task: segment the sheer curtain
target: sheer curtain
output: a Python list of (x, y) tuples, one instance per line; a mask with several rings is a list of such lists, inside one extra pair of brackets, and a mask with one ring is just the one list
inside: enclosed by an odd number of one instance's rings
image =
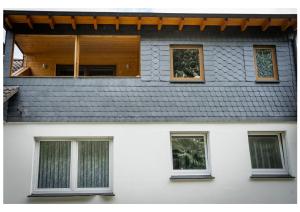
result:
[(282, 164), (280, 150), (280, 143), (277, 135), (250, 135), (249, 138), (250, 149), (252, 168), (282, 168)]
[(38, 179), (38, 188), (66, 188), (70, 187), (70, 165), (71, 145), (71, 141), (41, 141), (40, 144), (39, 168)]
[(79, 188), (105, 187), (109, 187), (109, 141), (80, 141), (78, 144), (78, 179), (77, 183)]

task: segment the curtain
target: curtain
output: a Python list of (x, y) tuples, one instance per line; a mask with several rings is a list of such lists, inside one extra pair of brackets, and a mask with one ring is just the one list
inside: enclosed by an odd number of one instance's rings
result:
[(78, 145), (78, 179), (77, 183), (79, 188), (105, 187), (109, 186), (109, 141), (81, 141)]
[(71, 141), (41, 141), (40, 144), (39, 168), (38, 179), (38, 188), (66, 188), (70, 187), (70, 163), (71, 145)]
[(280, 144), (278, 140), (278, 136), (276, 135), (253, 135), (249, 136), (249, 141), (251, 158), (252, 168), (283, 168), (281, 159), (280, 148)]

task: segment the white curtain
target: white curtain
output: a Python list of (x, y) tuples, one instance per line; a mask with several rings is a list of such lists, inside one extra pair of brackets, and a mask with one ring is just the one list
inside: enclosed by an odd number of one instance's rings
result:
[(78, 153), (78, 179), (77, 183), (79, 188), (105, 187), (109, 186), (109, 141), (83, 141), (78, 143)]
[(39, 168), (38, 179), (38, 188), (66, 188), (70, 187), (70, 162), (71, 146), (71, 142), (67, 141), (41, 141), (40, 144)]
[(276, 135), (250, 135), (249, 138), (250, 149), (252, 168), (282, 168), (282, 164), (280, 150), (280, 144), (278, 140), (278, 136)]

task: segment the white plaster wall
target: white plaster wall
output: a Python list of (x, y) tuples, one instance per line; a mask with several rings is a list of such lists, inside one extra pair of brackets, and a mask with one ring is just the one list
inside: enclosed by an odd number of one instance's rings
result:
[[(250, 180), (251, 168), (247, 131), (286, 131), (286, 138), (290, 173), (295, 177), (297, 172), (296, 156), (297, 150), (296, 122), (285, 122), (283, 123), (210, 123), (206, 124), (200, 123), (166, 123), (106, 124), (76, 124), (48, 123), (43, 124), (21, 123), (5, 123), (4, 128), (4, 203), (11, 203), (297, 203), (297, 178), (293, 180), (262, 180), (258, 181)], [(27, 198), (30, 192), (34, 144), (33, 136), (113, 136), (113, 187), (114, 197), (90, 196), (92, 197)], [(215, 178), (214, 180), (204, 181), (199, 180), (169, 181), (172, 166), (170, 144), (170, 131), (209, 131), (209, 139), (212, 174)]]

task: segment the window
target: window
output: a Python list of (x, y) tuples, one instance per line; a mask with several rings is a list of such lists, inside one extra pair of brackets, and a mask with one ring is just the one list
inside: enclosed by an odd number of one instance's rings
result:
[(210, 175), (209, 159), (208, 154), (207, 135), (204, 133), (171, 133), (172, 160), (173, 166), (173, 175)]
[(112, 193), (112, 174), (111, 176), (112, 164), (112, 137), (101, 137), (97, 138), (91, 137), (93, 138), (36, 138), (36, 152), (34, 164), (33, 189), (33, 194), (74, 193)]
[(171, 80), (198, 80), (203, 81), (204, 79), (204, 70), (203, 47), (201, 46), (183, 46), (178, 45), (174, 46), (171, 46)]
[(288, 174), (287, 167), (287, 157), (285, 144), (284, 140), (283, 133), (279, 133), (257, 132), (250, 132), (248, 136), (249, 140), (250, 155), (251, 159), (252, 169), (253, 175), (261, 175), (268, 174), (272, 175), (272, 174), (276, 175), (281, 174), (285, 175)]
[(274, 46), (254, 46), (254, 57), (256, 72), (256, 80), (258, 81), (262, 80), (260, 81), (270, 80), (270, 81), (274, 80), (278, 80), (278, 70), (276, 58), (276, 50)]

